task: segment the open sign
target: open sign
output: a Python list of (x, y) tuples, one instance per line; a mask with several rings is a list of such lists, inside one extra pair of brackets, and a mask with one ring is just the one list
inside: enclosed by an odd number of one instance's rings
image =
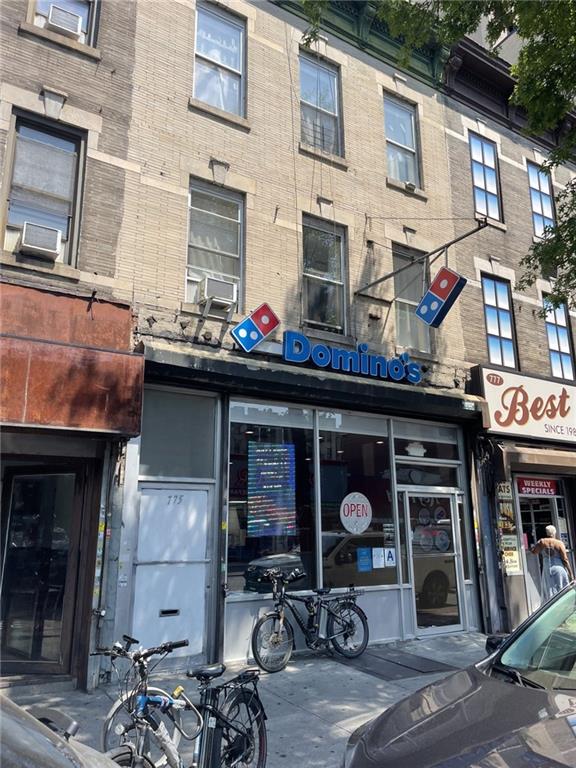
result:
[(343, 527), (351, 533), (359, 534), (367, 530), (371, 523), (372, 519), (372, 508), (370, 502), (366, 496), (358, 492), (354, 492), (347, 495), (342, 501), (340, 507), (340, 517)]

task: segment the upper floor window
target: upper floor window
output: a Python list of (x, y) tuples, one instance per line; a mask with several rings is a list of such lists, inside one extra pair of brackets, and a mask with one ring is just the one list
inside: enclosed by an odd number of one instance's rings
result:
[(541, 238), (544, 234), (545, 227), (550, 227), (554, 226), (554, 214), (553, 201), (549, 174), (541, 170), (536, 164), (528, 162), (527, 165), (533, 223), (535, 236)]
[(39, 26), (77, 40), (92, 46), (95, 42), (95, 32), (98, 0), (53, 0), (36, 0), (34, 23)]
[(491, 363), (510, 368), (517, 368), (517, 363), (509, 281), (483, 276), (482, 283), (484, 302), (484, 310), (487, 336), (489, 359)]
[(544, 307), (546, 311), (546, 327), (552, 374), (554, 377), (572, 380), (575, 378), (567, 309), (564, 304), (555, 309), (544, 297)]
[(325, 152), (338, 155), (342, 155), (339, 98), (339, 73), (337, 69), (327, 63), (302, 54), (300, 60), (301, 140), (304, 144), (312, 146)]
[(417, 350), (428, 353), (431, 351), (430, 328), (418, 318), (415, 313), (416, 308), (425, 292), (427, 283), (427, 273), (426, 264), (420, 252), (410, 251), (398, 245), (393, 245), (394, 288), (395, 306), (396, 341), (399, 346)]
[(415, 107), (385, 95), (384, 100), (385, 132), (387, 151), (387, 175), (391, 178), (399, 181), (411, 183), (416, 187), (421, 187), (420, 178), (417, 145), (416, 114)]
[(237, 18), (219, 10), (198, 7), (197, 15), (194, 87), (194, 97), (199, 100), (224, 111), (244, 117), (244, 53), (245, 25)]
[(244, 201), (241, 195), (206, 183), (194, 182), (190, 190), (190, 210), (187, 273), (187, 302), (197, 302), (200, 297), (198, 291), (200, 282), (206, 277), (210, 277), (237, 285), (239, 294), (242, 272), (242, 257), (244, 214)]
[(10, 250), (15, 250), (20, 239), (20, 251), (48, 259), (71, 262), (76, 218), (76, 201), (78, 188), (81, 139), (77, 136), (47, 127), (43, 124), (19, 119), (16, 126), (16, 137), (11, 186), (9, 194), (5, 245)]
[(474, 134), (470, 133), (469, 137), (471, 155), (475, 213), (497, 220), (502, 220), (502, 211), (500, 198), (498, 172), (496, 145), (490, 141)]
[(306, 218), (303, 223), (303, 288), (304, 322), (313, 327), (338, 333), (345, 333), (346, 302), (345, 291), (345, 233), (342, 227), (323, 221)]

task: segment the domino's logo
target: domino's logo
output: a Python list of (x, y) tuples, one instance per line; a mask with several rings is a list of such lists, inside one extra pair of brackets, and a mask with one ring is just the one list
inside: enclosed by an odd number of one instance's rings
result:
[(264, 303), (236, 326), (231, 332), (234, 341), (246, 352), (250, 352), (278, 327), (280, 321), (267, 303)]
[(442, 267), (418, 305), (415, 311), (417, 317), (429, 326), (437, 328), (441, 323), (455, 302), (467, 282), (465, 278), (454, 272), (446, 267)]

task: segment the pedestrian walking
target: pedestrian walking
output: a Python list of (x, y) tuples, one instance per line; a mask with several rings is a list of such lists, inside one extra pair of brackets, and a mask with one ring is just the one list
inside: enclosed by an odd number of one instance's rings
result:
[(542, 554), (541, 593), (543, 603), (569, 584), (574, 578), (564, 543), (555, 536), (557, 532), (555, 526), (549, 525), (545, 527), (546, 537), (540, 539), (530, 550), (535, 555)]

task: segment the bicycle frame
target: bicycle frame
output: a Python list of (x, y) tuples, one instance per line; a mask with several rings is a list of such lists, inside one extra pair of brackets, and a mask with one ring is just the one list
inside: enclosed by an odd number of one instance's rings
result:
[(292, 616), (298, 625), (304, 636), (307, 646), (311, 646), (319, 641), (324, 644), (328, 644), (331, 640), (344, 634), (344, 629), (332, 635), (326, 635), (326, 629), (329, 615), (337, 617), (337, 613), (333, 610), (332, 605), (338, 605), (348, 602), (355, 602), (358, 592), (354, 592), (329, 598), (319, 595), (313, 598), (315, 605), (315, 613), (318, 617), (318, 623), (313, 629), (309, 628), (294, 603), (300, 603), (307, 604), (311, 598), (286, 593), (284, 583), (274, 596), (276, 609), (280, 616), (280, 620), (282, 625), (286, 614), (285, 608), (288, 607)]
[[(240, 675), (227, 683), (213, 688), (200, 686), (200, 702), (196, 706), (202, 715), (204, 726), (194, 737), (190, 738), (180, 729), (185, 739), (195, 741), (192, 765), (196, 768), (221, 768), (221, 751), (222, 731), (226, 727), (242, 737), (238, 761), (242, 757), (249, 735), (245, 730), (229, 719), (219, 709), (220, 701), (225, 695), (227, 691), (235, 688), (246, 691), (247, 687), (243, 683), (256, 682)], [(166, 751), (173, 752), (173, 761), (178, 760), (183, 765), (178, 749), (167, 733), (161, 736), (158, 732), (159, 724), (150, 709), (168, 709), (174, 706), (178, 699), (138, 694), (136, 716), (147, 724), (139, 729), (137, 748), (137, 754), (143, 749), (146, 730), (150, 729), (154, 738), (158, 740), (171, 766), (171, 761)], [(255, 685), (252, 686), (252, 696), (259, 698)]]

